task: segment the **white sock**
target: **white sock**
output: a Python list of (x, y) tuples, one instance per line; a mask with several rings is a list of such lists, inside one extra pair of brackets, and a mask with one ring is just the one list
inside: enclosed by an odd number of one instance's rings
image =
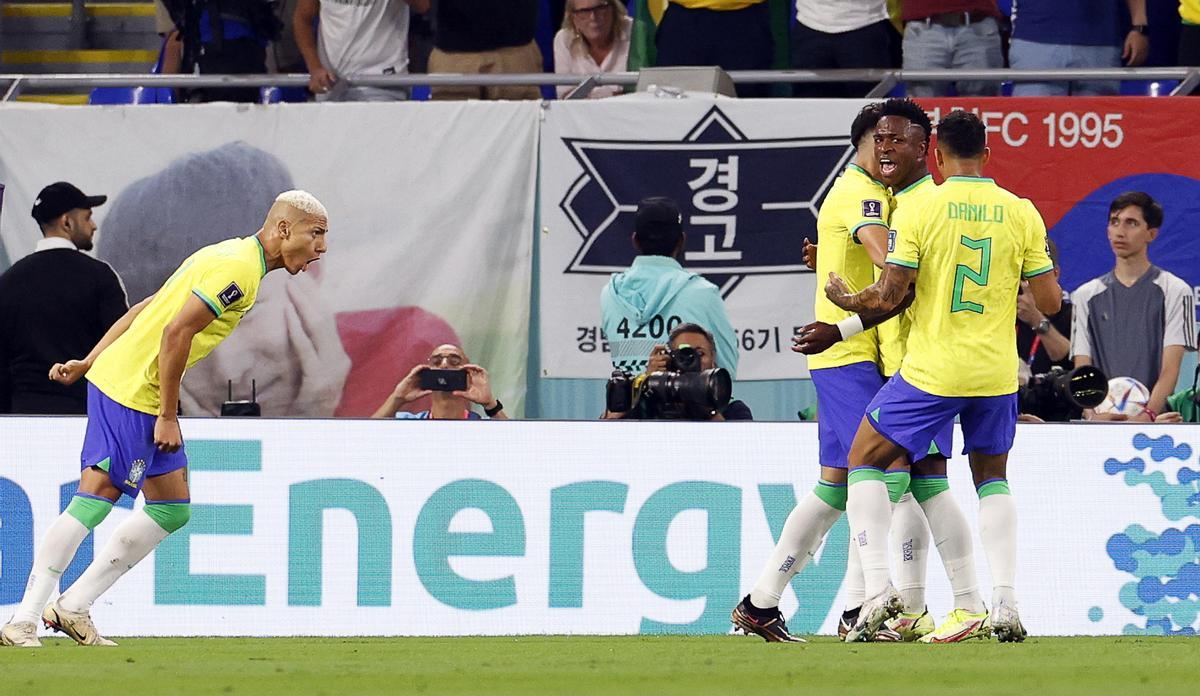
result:
[(145, 513), (144, 509), (138, 509), (117, 527), (101, 552), (96, 555), (92, 563), (72, 586), (66, 590), (60, 598), (60, 604), (66, 611), (80, 613), (89, 611), (95, 600), (108, 589), (126, 572), (148, 555), (169, 533)]
[(777, 607), (784, 589), (791, 580), (815, 554), (828, 531), (843, 512), (832, 507), (810, 491), (789, 514), (776, 545), (750, 595), (750, 602), (755, 607), (763, 609)]
[(975, 613), (985, 611), (984, 603), (978, 588), (978, 583), (973, 555), (973, 546), (970, 528), (962, 511), (949, 491), (942, 491), (920, 504), (925, 514), (936, 547), (941, 558), (954, 595), (955, 607)]
[(1015, 502), (1010, 493), (991, 494), (980, 499), (979, 521), (981, 538), (988, 561), (993, 583), (993, 605), (1003, 602), (1015, 607), (1015, 582), (1017, 551), (1017, 514)]
[(22, 601), (13, 617), (11, 622), (40, 622), (43, 610), (57, 587), (62, 574), (73, 559), (81, 543), (91, 531), (71, 515), (64, 511), (49, 527), (36, 554)]
[(925, 591), (927, 559), (929, 547), (929, 527), (921, 508), (910, 493), (905, 493), (897, 503), (893, 511), (890, 545), (896, 571), (896, 588), (901, 597), (904, 613), (923, 613), (926, 605)]
[(844, 610), (849, 611), (860, 608), (865, 600), (865, 588), (860, 556), (859, 557), (856, 539), (852, 535), (849, 541), (849, 546), (846, 570), (843, 582), (843, 590), (845, 594), (845, 603)]
[(857, 543), (863, 573), (865, 596), (869, 598), (884, 592), (890, 582), (888, 562), (889, 534), (891, 506), (886, 485), (881, 478), (859, 480), (849, 484), (847, 510), (852, 542)]

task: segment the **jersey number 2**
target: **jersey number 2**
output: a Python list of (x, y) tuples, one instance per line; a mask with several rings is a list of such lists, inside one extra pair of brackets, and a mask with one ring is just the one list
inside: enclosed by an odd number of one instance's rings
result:
[(963, 296), (965, 283), (969, 281), (981, 287), (987, 285), (989, 275), (992, 238), (986, 238), (977, 240), (962, 236), (959, 243), (972, 250), (981, 251), (981, 260), (979, 272), (967, 265), (961, 264), (957, 265), (956, 269), (951, 312), (968, 311), (981, 314), (985, 312), (982, 304), (965, 300)]

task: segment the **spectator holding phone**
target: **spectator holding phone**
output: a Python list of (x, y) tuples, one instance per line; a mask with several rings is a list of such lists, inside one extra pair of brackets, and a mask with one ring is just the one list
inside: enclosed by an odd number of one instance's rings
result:
[[(444, 344), (434, 349), (426, 363), (415, 366), (397, 385), (390, 396), (373, 414), (373, 418), (426, 419), (460, 420), (465, 419), (480, 419), (479, 414), (471, 410), (472, 403), (479, 405), (489, 419), (508, 419), (502, 403), (494, 397), (487, 371), (482, 367), (469, 363), (467, 356), (459, 346)], [(431, 405), (428, 410), (413, 412), (400, 410), (426, 396), (431, 396)]]

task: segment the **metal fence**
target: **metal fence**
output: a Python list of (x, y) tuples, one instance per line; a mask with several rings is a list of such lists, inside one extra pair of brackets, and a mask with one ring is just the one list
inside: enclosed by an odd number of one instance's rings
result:
[[(736, 84), (779, 84), (869, 82), (877, 85), (865, 96), (873, 98), (884, 96), (899, 84), (914, 82), (992, 81), (997, 82), (1098, 81), (1127, 80), (1157, 82), (1178, 82), (1169, 91), (1170, 96), (1188, 95), (1200, 85), (1200, 67), (1160, 67), (1155, 68), (1078, 69), (1074, 70), (1023, 70), (1003, 69), (981, 70), (903, 70), (899, 69), (827, 70), (732, 71), (728, 73)], [(243, 75), (69, 74), (0, 74), (1, 101), (11, 101), (25, 90), (64, 90), (109, 87), (224, 88), (303, 87), (309, 83), (306, 74)], [(351, 86), (392, 87), (437, 86), (502, 86), (525, 85), (573, 86), (572, 98), (584, 98), (594, 87), (604, 85), (634, 86), (638, 83), (639, 72), (619, 72), (583, 76), (551, 73), (505, 74), (409, 74), (342, 77)]]

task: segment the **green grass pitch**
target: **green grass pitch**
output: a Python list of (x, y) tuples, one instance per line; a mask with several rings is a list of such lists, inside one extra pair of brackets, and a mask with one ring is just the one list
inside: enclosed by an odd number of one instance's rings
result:
[(1035, 638), (1018, 645), (989, 642), (941, 646), (881, 644), (844, 645), (828, 637), (803, 645), (767, 644), (755, 638), (736, 636), (682, 637), (561, 637), (278, 639), (159, 638), (125, 639), (119, 648), (81, 648), (66, 640), (48, 639), (41, 650), (0, 649), (0, 695), (68, 694), (82, 696), (161, 694), (345, 695), (378, 694), (477, 694), (493, 696), (543, 694), (637, 694), (641, 696), (716, 694), (1015, 694), (1025, 696), (1052, 694), (1199, 694), (1200, 638)]

